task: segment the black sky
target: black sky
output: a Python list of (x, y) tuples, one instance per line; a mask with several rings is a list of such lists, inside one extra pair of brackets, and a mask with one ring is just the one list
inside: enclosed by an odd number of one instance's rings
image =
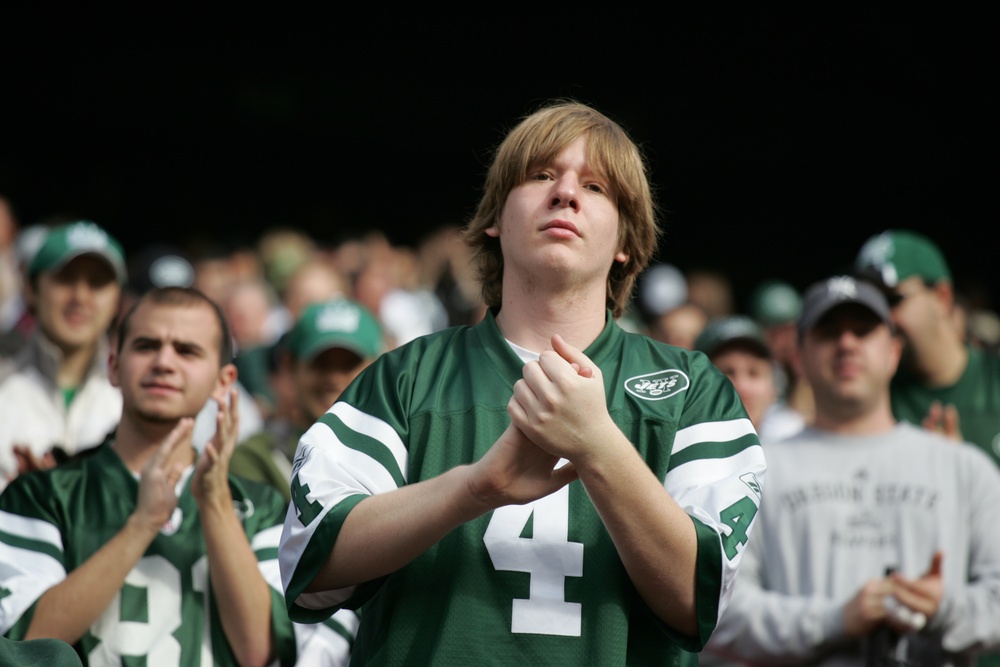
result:
[(458, 15), (425, 8), (405, 16), (379, 5), (367, 14), (281, 15), (273, 8), (183, 15), (136, 13), (37, 4), (0, 8), (0, 114), (5, 132), (0, 149), (0, 192), (12, 198), (25, 224), (56, 214), (91, 218), (112, 230), (131, 251), (153, 242), (209, 238), (221, 243), (249, 243), (270, 226), (298, 226), (326, 243), (359, 229), (384, 228), (396, 242), (411, 243), (437, 225), (463, 223), (476, 203), (489, 151), (517, 118), (553, 97), (570, 97), (593, 104), (621, 122), (647, 152), (666, 230), (659, 258), (685, 268), (716, 266), (730, 273), (741, 296), (763, 278), (785, 278), (800, 287), (844, 266), (869, 234), (901, 225), (933, 235), (950, 258), (960, 287), (980, 282), (1000, 297), (1000, 278), (993, 262), (997, 224), (991, 201), (997, 187), (996, 21), (985, 10), (918, 13), (888, 6), (843, 10), (704, 11), (696, 16), (613, 8), (478, 6)]

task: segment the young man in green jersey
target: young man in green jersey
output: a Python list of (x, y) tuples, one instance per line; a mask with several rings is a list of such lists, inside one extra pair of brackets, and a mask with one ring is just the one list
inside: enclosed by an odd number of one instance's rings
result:
[(879, 665), (942, 667), (974, 664), (976, 653), (1000, 645), (1000, 539), (993, 516), (1000, 503), (1000, 474), (980, 449), (894, 419), (890, 406), (890, 383), (900, 358), (900, 342), (893, 332), (888, 303), (874, 286), (849, 276), (834, 276), (807, 289), (798, 326), (801, 363), (815, 395), (815, 424), (782, 442), (766, 443), (768, 462), (767, 498), (730, 603), (708, 648), (746, 665), (874, 666)]
[[(186, 288), (164, 288), (146, 293), (122, 320), (109, 372), (112, 383), (121, 389), (123, 408), (116, 433), (92, 454), (50, 470), (18, 477), (0, 496), (0, 630), (12, 639), (58, 638), (75, 645), (87, 664), (121, 664), (132, 661), (153, 665), (265, 665), (278, 658), (286, 665), (295, 660), (297, 638), (276, 590), (276, 548), (286, 505), (273, 489), (239, 480), (227, 473), (238, 426), (238, 405), (232, 394), (235, 371), (228, 328), (219, 308), (199, 292)], [(193, 418), (211, 397), (220, 407), (215, 436), (198, 456), (191, 440)]]
[(865, 243), (856, 258), (856, 266), (861, 275), (874, 281), (887, 295), (896, 329), (904, 344), (900, 368), (893, 380), (891, 396), (895, 417), (978, 444), (1000, 465), (1000, 356), (982, 351), (965, 343), (965, 332), (954, 322), (955, 296), (950, 269), (940, 249), (928, 238), (911, 230), (893, 229), (874, 236)]
[(625, 310), (635, 279), (655, 252), (658, 233), (646, 172), (639, 151), (620, 126), (587, 105), (564, 103), (548, 106), (524, 119), (502, 142), (487, 176), (485, 195), (466, 233), (476, 257), (488, 313), (481, 323), (428, 335), (383, 355), (364, 371), (300, 442), (293, 468), (292, 497), (281, 545), (282, 576), (290, 613), (296, 620), (319, 620), (341, 607), (363, 608), (353, 659), (358, 664), (601, 664), (678, 664), (682, 649), (700, 650), (724, 608), (760, 499), (764, 460), (755, 432), (732, 386), (703, 356), (624, 332), (614, 321)]

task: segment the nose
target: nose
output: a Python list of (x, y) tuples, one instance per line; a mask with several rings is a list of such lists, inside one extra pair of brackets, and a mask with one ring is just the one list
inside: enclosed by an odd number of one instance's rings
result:
[(855, 346), (859, 340), (858, 334), (849, 327), (847, 327), (842, 330), (838, 336), (838, 345), (842, 348), (850, 348)]
[(153, 357), (153, 366), (154, 370), (160, 373), (170, 372), (174, 369), (175, 354), (171, 345), (161, 345)]
[(79, 277), (72, 282), (72, 296), (77, 301), (83, 301), (90, 297), (93, 291), (91, 285), (85, 277)]
[(560, 208), (567, 207), (577, 211), (579, 210), (579, 184), (575, 174), (569, 171), (562, 174), (554, 183), (551, 204), (552, 208)]

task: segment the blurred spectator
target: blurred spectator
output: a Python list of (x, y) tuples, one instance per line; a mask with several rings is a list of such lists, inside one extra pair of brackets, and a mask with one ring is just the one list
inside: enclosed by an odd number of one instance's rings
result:
[(240, 381), (253, 397), (262, 415), (267, 415), (272, 411), (274, 398), (270, 389), (268, 375), (268, 357), (270, 348), (275, 341), (274, 333), (268, 328), (277, 301), (269, 286), (263, 278), (243, 280), (232, 286), (222, 306), (230, 325), (235, 344), (236, 355), (234, 361)]
[(802, 416), (779, 400), (775, 376), (776, 372), (775, 364), (763, 332), (753, 320), (744, 316), (729, 316), (711, 322), (698, 337), (695, 343), (695, 349), (705, 353), (716, 367), (720, 369), (732, 382), (758, 434), (759, 440), (766, 447), (770, 443), (798, 433), (805, 425)]
[(649, 325), (649, 335), (657, 340), (686, 349), (693, 350), (695, 346), (695, 342), (709, 321), (709, 317), (703, 308), (693, 303), (688, 302), (681, 305), (660, 315)]
[(48, 467), (64, 457), (101, 443), (118, 422), (121, 411), (121, 396), (107, 378), (108, 343), (106, 333), (116, 314), (122, 286), (126, 279), (125, 258), (120, 244), (97, 225), (83, 220), (51, 229), (29, 265), (29, 300), (39, 325), (26, 347), (0, 369), (0, 488), (20, 472)]
[(287, 319), (280, 332), (287, 331), (300, 316), (308, 305), (346, 296), (347, 288), (344, 278), (325, 257), (317, 254), (300, 263), (287, 279), (281, 292), (281, 300), (287, 312)]
[(8, 200), (0, 194), (0, 331), (6, 331), (13, 327), (23, 311), (22, 280), (16, 250), (15, 241), (17, 236), (18, 224), (13, 210)]
[(230, 467), (233, 472), (247, 478), (271, 484), (290, 500), (289, 482), (295, 449), (303, 433), (321, 418), (355, 377), (385, 349), (380, 327), (373, 314), (356, 302), (344, 298), (308, 305), (296, 324), (279, 345), (278, 364), (287, 369), (297, 406), (293, 423), (278, 419), (270, 420), (265, 430), (243, 442), (235, 451)]
[(802, 416), (808, 424), (811, 420), (814, 408), (811, 390), (803, 374), (799, 361), (796, 323), (801, 313), (801, 296), (795, 288), (786, 282), (770, 279), (759, 284), (750, 296), (749, 314), (762, 327), (773, 357), (778, 368), (777, 381), (780, 399)]
[(964, 331), (957, 330), (953, 316), (955, 296), (950, 269), (940, 249), (927, 237), (908, 230), (896, 229), (876, 235), (866, 242), (857, 256), (857, 269), (884, 290), (891, 305), (893, 322), (904, 344), (900, 370), (893, 379), (891, 396), (893, 412), (896, 418), (918, 424), (979, 445), (1000, 465), (1000, 355), (984, 351), (965, 342)]
[(707, 648), (751, 665), (878, 666), (901, 665), (971, 665), (976, 651), (1000, 645), (1000, 539), (992, 516), (1000, 503), (1000, 472), (978, 448), (950, 442), (941, 436), (894, 420), (889, 405), (889, 384), (900, 356), (900, 342), (893, 336), (888, 303), (875, 287), (852, 278), (838, 275), (807, 290), (800, 325), (802, 363), (816, 396), (816, 425), (783, 442), (767, 443), (767, 500), (760, 505), (758, 531), (750, 541), (731, 600)]
[(734, 313), (734, 302), (731, 283), (728, 277), (722, 271), (704, 268), (689, 270), (686, 275), (688, 294), (688, 301), (701, 307), (711, 320), (726, 316)]

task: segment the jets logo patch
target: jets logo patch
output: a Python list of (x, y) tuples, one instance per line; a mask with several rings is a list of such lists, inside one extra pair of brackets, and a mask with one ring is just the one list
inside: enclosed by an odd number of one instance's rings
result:
[(642, 400), (655, 401), (666, 399), (688, 389), (690, 385), (690, 380), (684, 372), (676, 369), (668, 369), (629, 378), (623, 385), (627, 392)]
[(762, 490), (759, 482), (753, 473), (746, 473), (740, 476), (740, 480), (744, 482), (760, 500)]

